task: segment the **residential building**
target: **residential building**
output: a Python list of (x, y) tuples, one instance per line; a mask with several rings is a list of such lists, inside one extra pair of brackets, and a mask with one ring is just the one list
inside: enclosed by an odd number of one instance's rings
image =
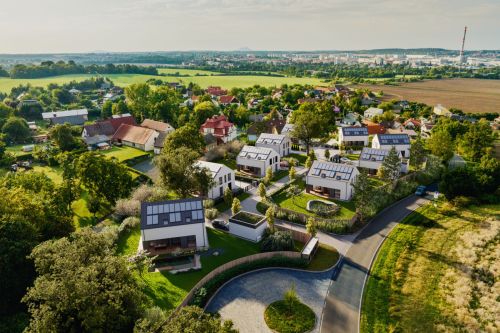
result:
[(93, 124), (85, 125), (83, 126), (82, 137), (87, 144), (87, 145), (91, 146), (99, 143), (112, 141), (111, 140), (115, 133), (122, 124), (136, 125), (135, 119), (129, 114), (122, 115), (114, 115), (112, 118), (104, 120), (94, 122)]
[(121, 144), (133, 147), (140, 149), (144, 151), (150, 151), (154, 150), (155, 139), (159, 136), (159, 133), (151, 129), (142, 127), (125, 124), (122, 124), (113, 136), (111, 141)]
[(233, 123), (229, 122), (225, 115), (216, 115), (211, 118), (207, 119), (204, 124), (201, 125), (200, 132), (204, 135), (211, 134), (217, 138), (217, 144), (227, 143), (235, 139), (237, 135), (237, 130)]
[[(380, 168), (387, 155), (389, 154), (390, 150), (384, 149), (380, 149), (364, 147), (362, 151), (359, 158), (359, 167), (366, 169), (369, 174), (375, 175)], [(399, 155), (401, 159), (401, 153), (398, 152)]]
[(207, 94), (211, 95), (212, 97), (216, 97), (225, 95), (227, 94), (227, 90), (223, 89), (219, 86), (208, 86), (206, 90)]
[(291, 150), (291, 140), (289, 136), (282, 134), (274, 134), (262, 133), (257, 140), (255, 146), (258, 147), (263, 147), (270, 148), (274, 150), (278, 153), (280, 157), (283, 157), (289, 155)]
[(382, 115), (384, 111), (383, 110), (383, 109), (372, 107), (371, 107), (364, 111), (364, 118), (370, 119), (377, 115)]
[(76, 110), (71, 110), (52, 112), (46, 112), (42, 113), (42, 118), (47, 121), (49, 121), (51, 125), (68, 123), (72, 125), (83, 125), (88, 119), (88, 109), (74, 109)]
[(400, 152), (403, 158), (410, 158), (410, 137), (406, 134), (378, 134), (373, 137), (372, 143), (372, 148), (390, 150), (393, 146), (399, 152)]
[(215, 199), (223, 197), (225, 189), (228, 188), (233, 192), (235, 188), (235, 171), (223, 164), (204, 161), (197, 161), (196, 165), (201, 168), (206, 168), (209, 172), (214, 182), (214, 183), (206, 195), (210, 199)]
[(209, 246), (205, 222), (203, 203), (201, 198), (190, 198), (188, 199), (175, 200), (156, 202), (143, 202), (141, 205), (141, 227), (140, 248), (148, 251), (151, 255), (166, 254), (179, 250), (199, 250), (207, 248)]
[(154, 145), (154, 154), (160, 154), (164, 146), (164, 143), (167, 136), (167, 133), (163, 132), (160, 132), (158, 136), (155, 138)]
[(259, 135), (263, 133), (274, 134), (280, 134), (286, 124), (285, 120), (281, 119), (274, 119), (258, 122), (256, 122), (249, 126), (247, 130), (248, 141), (256, 141)]
[(313, 163), (306, 177), (306, 192), (329, 198), (344, 200), (351, 200), (354, 191), (352, 187), (359, 172), (355, 166), (331, 162), (317, 161), (316, 159)]
[(352, 146), (368, 146), (368, 135), (369, 135), (367, 127), (339, 127), (338, 132), (339, 143), (347, 147)]
[(359, 116), (357, 114), (350, 112), (349, 111), (340, 121), (340, 125), (351, 126), (360, 126), (358, 119)]
[(434, 106), (433, 111), (434, 114), (438, 116), (443, 116), (450, 117), (452, 116), (452, 112), (447, 109), (447, 108), (440, 104)]
[(369, 135), (382, 134), (384, 134), (386, 131), (385, 127), (383, 125), (364, 119), (362, 123), (363, 123), (364, 126), (366, 126)]
[(274, 172), (278, 171), (280, 162), (280, 157), (278, 153), (274, 150), (270, 148), (258, 147), (251, 146), (245, 145), (242, 149), (238, 155), (236, 160), (237, 164), (237, 170), (244, 173), (259, 177), (264, 177), (266, 172), (267, 168), (271, 167)]
[(218, 100), (220, 105), (225, 106), (232, 104), (240, 105), (238, 104), (240, 104), (237, 98), (233, 96), (229, 95), (221, 95), (223, 96), (219, 96)]
[(151, 129), (156, 131), (160, 133), (164, 133), (169, 134), (175, 130), (170, 124), (159, 121), (157, 121), (149, 119), (145, 119), (142, 123), (141, 125), (142, 127)]
[(411, 118), (407, 120), (403, 123), (403, 126), (407, 129), (411, 129), (416, 130), (414, 129), (419, 129), (422, 125), (420, 121), (414, 118)]

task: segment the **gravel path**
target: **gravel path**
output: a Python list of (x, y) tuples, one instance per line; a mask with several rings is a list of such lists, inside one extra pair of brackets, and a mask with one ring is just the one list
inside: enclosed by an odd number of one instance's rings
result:
[(207, 312), (219, 312), (224, 320), (231, 319), (238, 330), (243, 333), (252, 333), (271, 332), (264, 320), (264, 312), (267, 305), (282, 298), (285, 291), (293, 284), (301, 301), (310, 307), (316, 315), (316, 328), (311, 332), (319, 332), (319, 321), (321, 317), (324, 303), (332, 274), (332, 270), (320, 273), (296, 271), (288, 269), (268, 269), (250, 273), (235, 279), (224, 286), (215, 296), (207, 306)]

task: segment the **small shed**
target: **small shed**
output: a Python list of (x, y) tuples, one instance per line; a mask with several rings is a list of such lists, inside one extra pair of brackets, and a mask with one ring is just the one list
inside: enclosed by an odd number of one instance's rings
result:
[(268, 226), (265, 216), (244, 211), (240, 211), (240, 212), (236, 214), (229, 218), (229, 232), (234, 235), (254, 242), (259, 242)]

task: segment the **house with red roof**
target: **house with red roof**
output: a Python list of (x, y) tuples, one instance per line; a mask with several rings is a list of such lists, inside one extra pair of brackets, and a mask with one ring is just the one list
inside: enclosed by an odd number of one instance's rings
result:
[(380, 124), (364, 119), (362, 124), (368, 128), (368, 134), (371, 135), (379, 134), (383, 134), (386, 132), (386, 128)]
[(219, 86), (208, 86), (206, 90), (207, 94), (211, 95), (212, 97), (216, 97), (225, 95), (227, 94), (227, 90), (223, 89)]
[(225, 106), (232, 104), (240, 104), (237, 98), (233, 96), (229, 95), (221, 95), (223, 96), (219, 96), (218, 100), (220, 105)]
[(104, 142), (110, 141), (112, 137), (118, 129), (122, 124), (137, 125), (134, 117), (127, 113), (128, 114), (115, 115), (111, 118), (94, 122), (93, 124), (85, 125), (83, 127), (82, 137), (87, 144), (87, 145), (92, 146)]
[(411, 118), (407, 120), (403, 123), (403, 126), (407, 129), (413, 129), (420, 128), (422, 124), (421, 123), (419, 120), (412, 118)]
[(237, 133), (236, 128), (233, 123), (229, 122), (225, 115), (216, 115), (211, 118), (207, 119), (204, 124), (202, 124), (200, 128), (200, 132), (205, 136), (210, 135), (214, 136), (217, 140), (217, 144), (221, 144), (229, 142), (236, 139)]

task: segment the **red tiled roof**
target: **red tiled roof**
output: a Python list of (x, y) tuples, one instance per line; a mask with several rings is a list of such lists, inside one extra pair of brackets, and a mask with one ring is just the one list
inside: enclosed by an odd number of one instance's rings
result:
[(208, 88), (207, 86), (206, 92), (211, 95), (220, 96), (225, 95), (227, 94), (227, 90), (222, 89), (220, 86), (209, 86)]
[(223, 95), (219, 97), (219, 100), (221, 104), (229, 104), (236, 100), (237, 99), (233, 96), (229, 95)]
[(414, 126), (421, 127), (421, 123), (420, 121), (413, 118), (409, 118), (411, 119), (406, 120), (403, 125), (405, 126), (409, 123), (413, 123)]
[(363, 124), (368, 128), (368, 133), (369, 135), (380, 134), (384, 134), (386, 131), (386, 129), (381, 125), (367, 120), (363, 120)]
[(136, 125), (135, 119), (131, 116), (127, 116), (123, 117), (117, 118), (112, 118), (100, 121), (96, 121), (95, 123), (89, 125), (85, 125), (84, 128), (88, 136), (104, 135), (111, 136), (115, 133), (122, 123), (123, 124)]
[(211, 129), (215, 130), (213, 131), (214, 136), (226, 136), (231, 128), (234, 126), (231, 122), (227, 121), (227, 119), (224, 115), (221, 115), (217, 116), (213, 116), (213, 117), (206, 120), (204, 124), (201, 125), (200, 131), (202, 132), (206, 129)]

